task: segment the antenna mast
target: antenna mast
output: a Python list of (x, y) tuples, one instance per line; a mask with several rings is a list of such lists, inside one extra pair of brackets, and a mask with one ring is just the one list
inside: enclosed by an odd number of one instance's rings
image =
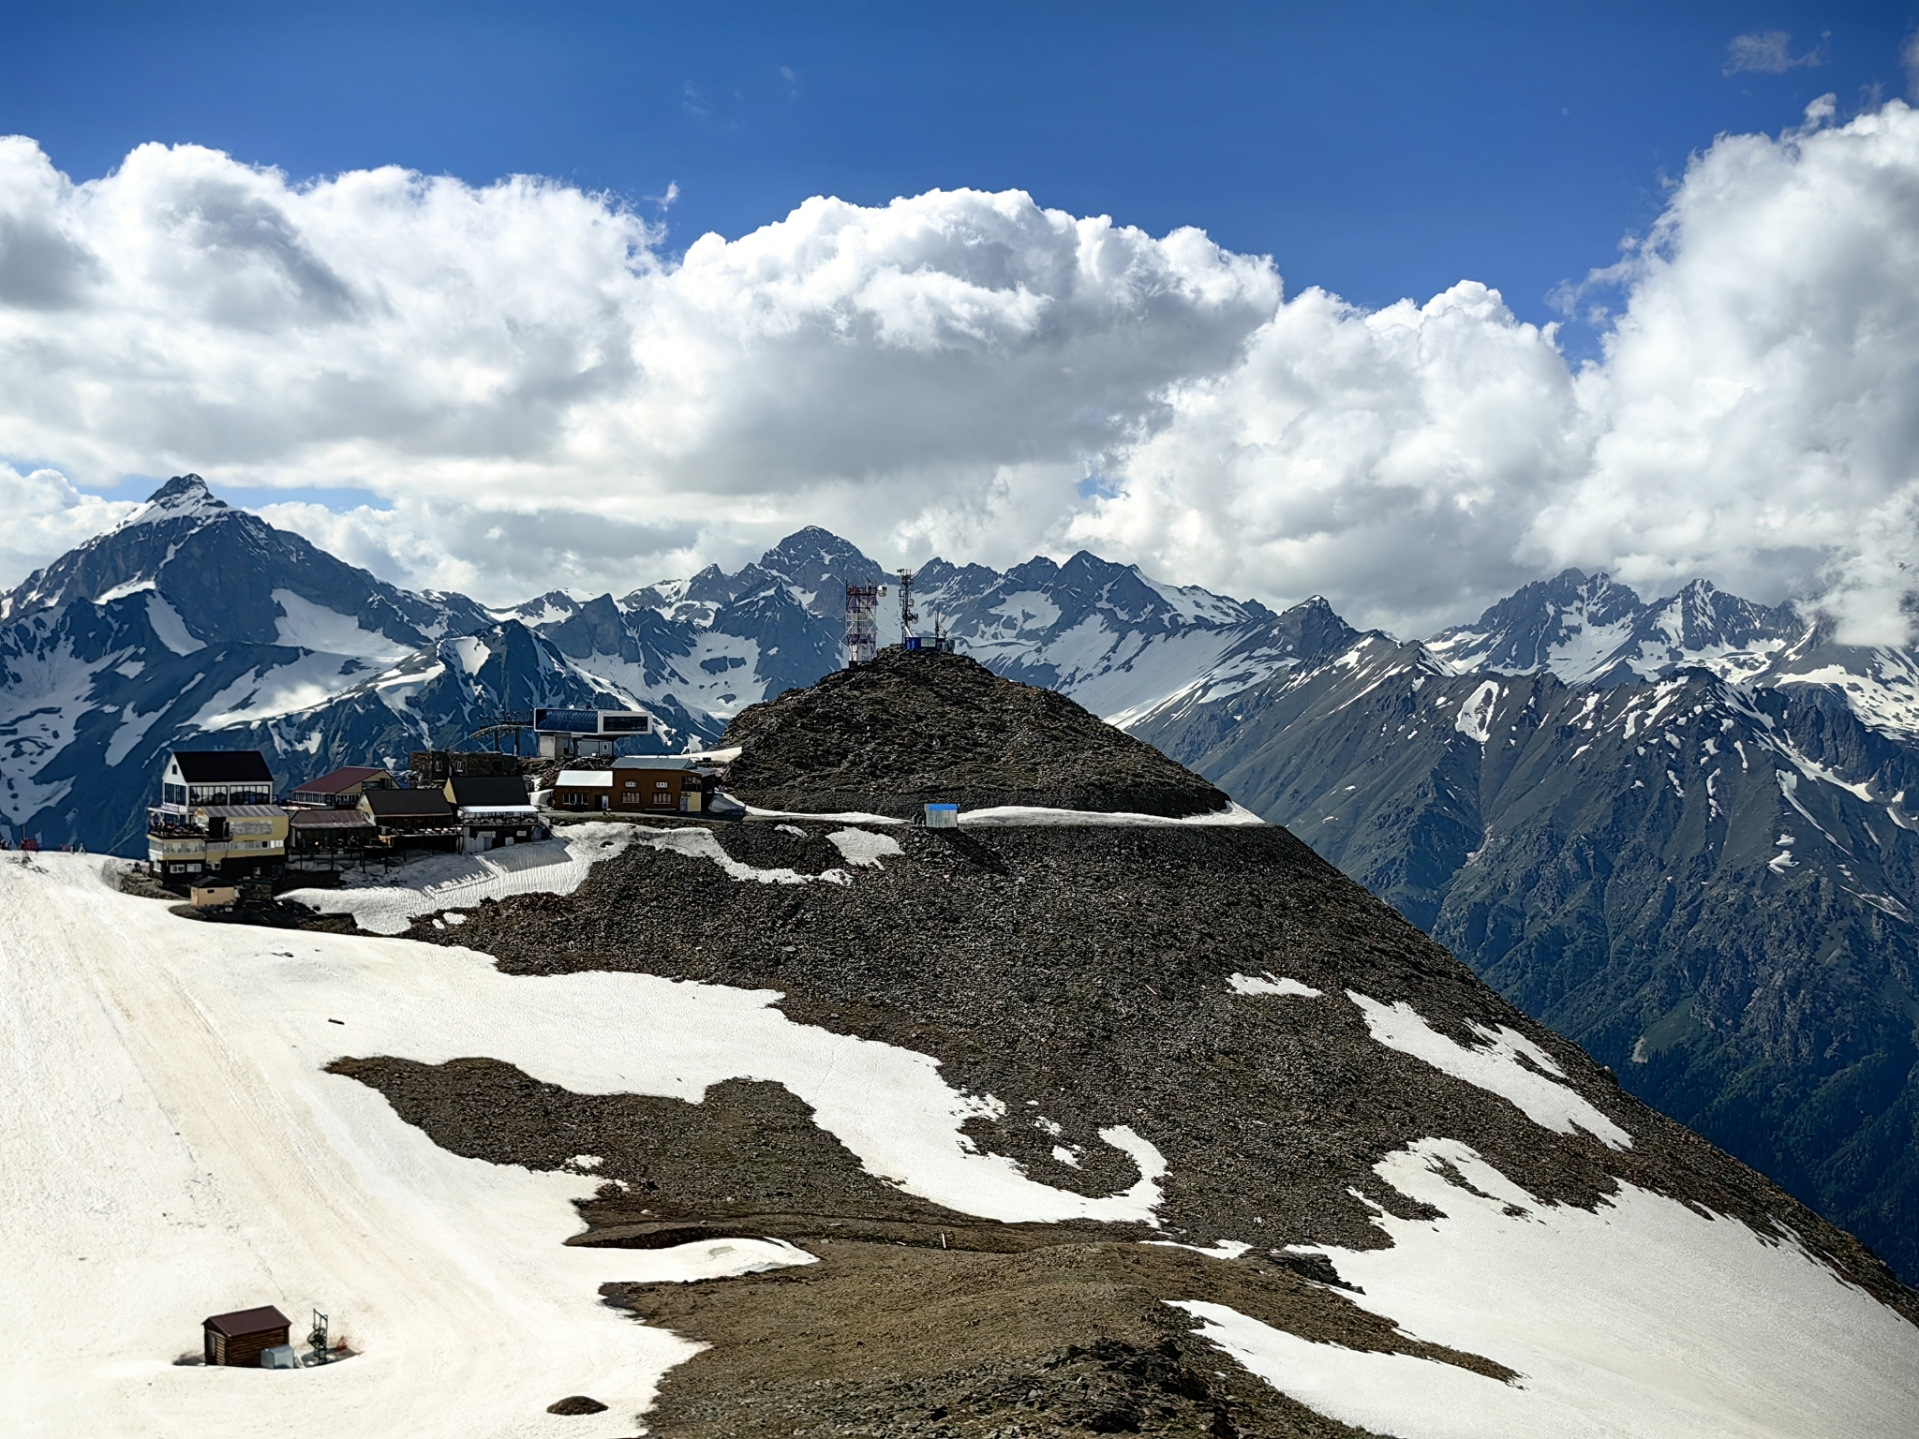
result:
[(918, 616), (912, 607), (911, 587), (915, 572), (908, 569), (902, 569), (897, 572), (899, 584), (899, 595), (902, 631), (902, 645), (914, 637), (914, 629)]

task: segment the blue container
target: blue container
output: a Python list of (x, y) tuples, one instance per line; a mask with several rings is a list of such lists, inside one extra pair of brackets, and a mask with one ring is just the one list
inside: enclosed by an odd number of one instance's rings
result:
[(927, 803), (924, 807), (926, 828), (958, 829), (958, 805), (949, 803)]

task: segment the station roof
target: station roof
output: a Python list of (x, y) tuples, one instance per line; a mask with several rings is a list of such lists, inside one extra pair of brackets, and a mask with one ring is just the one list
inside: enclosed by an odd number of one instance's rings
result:
[(308, 780), (296, 786), (294, 793), (339, 794), (357, 784), (361, 784), (370, 779), (390, 776), (386, 769), (375, 767), (345, 766), (313, 779)]
[(453, 802), (464, 808), (522, 807), (529, 803), (528, 792), (522, 779), (517, 776), (456, 776), (447, 781)]
[(210, 784), (259, 781), (271, 786), (273, 782), (271, 772), (261, 753), (254, 751), (173, 751), (173, 757), (188, 784)]
[(234, 1338), (289, 1327), (291, 1321), (274, 1306), (269, 1305), (207, 1317), (203, 1326), (229, 1338)]
[(362, 799), (375, 817), (443, 817), (453, 815), (454, 809), (439, 788), (419, 788), (415, 789), (379, 789), (366, 791)]

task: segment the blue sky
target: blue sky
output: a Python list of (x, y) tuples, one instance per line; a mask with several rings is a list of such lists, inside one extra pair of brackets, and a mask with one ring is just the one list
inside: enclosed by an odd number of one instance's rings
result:
[[(30, 135), (74, 179), (99, 177), (141, 141), (198, 142), (302, 178), (391, 162), (480, 184), (514, 171), (557, 176), (643, 204), (676, 183), (669, 249), (712, 229), (732, 238), (779, 217), (813, 193), (871, 204), (937, 187), (1025, 188), (1044, 204), (1163, 232), (1190, 223), (1234, 251), (1273, 254), (1290, 290), (1317, 283), (1368, 306), (1428, 296), (1467, 275), (1498, 287), (1524, 319), (1550, 319), (1553, 286), (1612, 259), (1621, 234), (1649, 224), (1690, 155), (1723, 131), (1781, 131), (1820, 93), (1836, 93), (1842, 115), (1905, 87), (1897, 52), (1916, 15), (1897, 4), (992, 4), (398, 4), (371, 5), (7, 5), (0, 131)], [(1820, 64), (1725, 74), (1735, 35), (1786, 31), (1789, 60), (1815, 52)]]
[[(187, 472), (384, 577), (509, 602), (562, 584), (599, 593), (745, 559), (804, 524), (824, 524), (892, 563), (944, 556), (1001, 565), (1086, 547), (1167, 578), (1280, 604), (1321, 592), (1354, 621), (1425, 634), (1569, 564), (1661, 593), (1699, 576), (1754, 599), (1818, 601), (1862, 641), (1905, 637), (1919, 534), (1919, 149), (1918, 0), (1889, 4), (1538, 3), (775, 5), (13, 5), (0, 4), (0, 348), (0, 583), (111, 524), (155, 478)], [(1657, 227), (1575, 322), (1550, 335), (1554, 291), (1620, 259), (1622, 239)]]

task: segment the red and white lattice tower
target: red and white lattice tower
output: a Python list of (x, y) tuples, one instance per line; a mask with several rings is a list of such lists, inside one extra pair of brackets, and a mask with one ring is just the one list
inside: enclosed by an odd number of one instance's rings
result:
[(878, 646), (877, 611), (881, 590), (875, 585), (847, 585), (846, 590), (846, 616), (845, 641), (848, 665), (870, 663), (876, 658)]

